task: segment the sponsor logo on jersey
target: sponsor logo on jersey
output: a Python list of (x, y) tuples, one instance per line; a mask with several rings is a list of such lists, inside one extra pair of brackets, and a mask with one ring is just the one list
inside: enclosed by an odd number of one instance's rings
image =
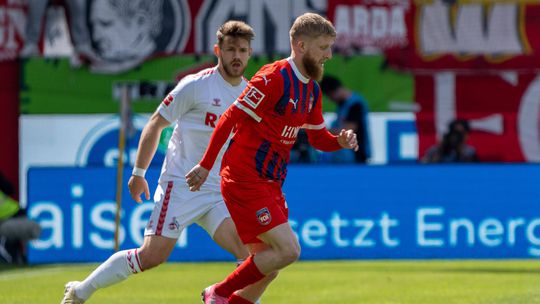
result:
[(285, 138), (291, 139), (295, 139), (301, 127), (299, 126), (286, 126), (288, 125), (284, 126), (281, 136)]
[(270, 212), (267, 207), (265, 207), (257, 211), (256, 215), (258, 220), (260, 224), (265, 226), (266, 225), (270, 224), (270, 223), (272, 219)]
[(127, 253), (126, 258), (131, 271), (135, 274), (137, 273), (137, 271), (134, 264), (135, 263), (134, 260), (135, 260), (134, 253), (132, 253), (136, 250), (129, 250)]
[(250, 85), (250, 87), (249, 91), (245, 94), (244, 99), (245, 102), (254, 109), (257, 108), (261, 101), (265, 98), (265, 94), (263, 93), (258, 89), (257, 88)]
[(294, 107), (295, 111), (296, 110), (298, 99), (294, 100), (291, 98), (289, 98), (289, 103), (292, 103)]
[(293, 145), (295, 142), (299, 131), (301, 127), (299, 126), (289, 126), (285, 125), (283, 129), (281, 136), (282, 136), (280, 142), (287, 145)]
[(221, 99), (217, 98), (214, 98), (212, 102), (213, 107), (214, 106), (218, 106), (217, 107), (221, 106)]
[(175, 231), (179, 230), (180, 226), (180, 224), (176, 218), (177, 217), (173, 217), (172, 221), (169, 225), (169, 230)]
[(163, 103), (164, 105), (168, 107), (170, 104), (174, 99), (174, 97), (170, 94), (169, 94), (164, 98)]
[(263, 75), (262, 77), (265, 83), (265, 86), (269, 84), (268, 83), (273, 79), (267, 79), (266, 75)]

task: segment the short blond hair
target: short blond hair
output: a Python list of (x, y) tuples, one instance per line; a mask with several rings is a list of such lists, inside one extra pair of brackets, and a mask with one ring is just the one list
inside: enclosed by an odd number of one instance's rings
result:
[(244, 22), (240, 21), (233, 20), (226, 22), (220, 27), (216, 33), (218, 45), (221, 47), (225, 36), (229, 36), (233, 38), (241, 38), (247, 40), (249, 43), (253, 39), (255, 35), (254, 31), (251, 26), (250, 26)]
[(290, 30), (290, 36), (291, 40), (295, 40), (302, 36), (307, 36), (311, 38), (315, 38), (321, 36), (327, 36), (336, 37), (336, 32), (334, 27), (330, 21), (318, 14), (312, 13), (305, 13), (305, 14), (298, 16), (295, 20)]

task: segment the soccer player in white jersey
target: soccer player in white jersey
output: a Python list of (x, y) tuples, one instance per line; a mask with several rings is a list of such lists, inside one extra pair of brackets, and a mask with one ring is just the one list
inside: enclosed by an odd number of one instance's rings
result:
[[(156, 151), (161, 131), (171, 124), (176, 122), (154, 197), (155, 206), (145, 230), (144, 244), (140, 248), (120, 251), (114, 254), (89, 275), (83, 282), (67, 282), (62, 303), (84, 303), (96, 290), (122, 281), (132, 274), (139, 273), (159, 265), (167, 260), (184, 228), (195, 222), (204, 228), (216, 243), (231, 253), (240, 261), (248, 257), (249, 253), (240, 240), (221, 195), (219, 168), (212, 170), (206, 184), (197, 192), (191, 192), (186, 184), (184, 176), (202, 157), (219, 117), (240, 94), (247, 85), (243, 75), (252, 51), (251, 42), (254, 36), (253, 28), (241, 21), (227, 21), (217, 32), (217, 43), (214, 47), (214, 52), (218, 59), (217, 66), (186, 77), (165, 98), (142, 131), (134, 170), (128, 184), (131, 196), (136, 202), (141, 203), (141, 194), (150, 199), (149, 187), (144, 175)], [(228, 303), (254, 303), (262, 294), (267, 285), (276, 275), (268, 276), (263, 282), (248, 287), (231, 296)]]

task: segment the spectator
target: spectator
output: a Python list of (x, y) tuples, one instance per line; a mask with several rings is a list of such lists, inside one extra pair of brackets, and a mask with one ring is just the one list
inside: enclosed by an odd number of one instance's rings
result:
[(314, 163), (318, 162), (318, 153), (309, 143), (308, 136), (302, 128), (298, 133), (296, 141), (291, 150), (290, 163), (300, 163), (307, 164)]
[(357, 135), (359, 149), (356, 151), (346, 149), (331, 153), (331, 160), (334, 162), (347, 162), (366, 163), (371, 156), (371, 151), (368, 128), (368, 107), (366, 102), (361, 95), (343, 86), (340, 80), (332, 76), (326, 75), (321, 82), (321, 88), (323, 92), (330, 100), (336, 104), (336, 112), (337, 116), (335, 121), (331, 125), (330, 131), (335, 134), (339, 134), (341, 129), (352, 129)]
[(467, 138), (470, 128), (468, 121), (464, 120), (454, 120), (449, 125), (447, 133), (445, 133), (441, 142), (429, 148), (422, 159), (422, 163), (446, 163), (469, 162), (477, 162), (478, 160), (475, 148), (467, 144), (466, 143)]
[(26, 262), (25, 243), (30, 240), (38, 238), (41, 231), (39, 224), (34, 221), (28, 219), (20, 209), (18, 202), (9, 196), (14, 194), (13, 186), (0, 173), (0, 259), (8, 263), (12, 263), (21, 264)]
[[(95, 53), (92, 48), (90, 36), (86, 22), (86, 0), (66, 0), (65, 2), (69, 10), (70, 28), (70, 32), (75, 49), (76, 57), (81, 57), (93, 62), (99, 62), (100, 58)], [(42, 30), (47, 7), (50, 1), (46, 0), (28, 0), (28, 13), (25, 31), (25, 44), (20, 53), (20, 57), (35, 57), (40, 55), (38, 44)], [(71, 58), (76, 62), (79, 58)]]

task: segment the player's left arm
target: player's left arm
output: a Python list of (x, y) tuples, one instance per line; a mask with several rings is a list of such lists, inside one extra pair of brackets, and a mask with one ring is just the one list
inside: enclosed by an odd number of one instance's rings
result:
[(341, 129), (340, 133), (337, 136), (330, 133), (326, 128), (324, 128), (315, 130), (305, 129), (308, 136), (309, 143), (315, 148), (322, 151), (327, 152), (332, 152), (336, 151), (340, 149), (354, 149), (354, 151), (358, 151), (358, 144), (356, 135), (353, 130), (349, 129), (350, 130)]
[(316, 149), (326, 152), (332, 152), (344, 148), (358, 150), (358, 145), (356, 135), (352, 129), (346, 130), (342, 129), (338, 136), (334, 135), (327, 130), (325, 126), (324, 119), (322, 115), (322, 98), (320, 94), (316, 99), (316, 103), (311, 112), (307, 122), (304, 126), (310, 143)]

